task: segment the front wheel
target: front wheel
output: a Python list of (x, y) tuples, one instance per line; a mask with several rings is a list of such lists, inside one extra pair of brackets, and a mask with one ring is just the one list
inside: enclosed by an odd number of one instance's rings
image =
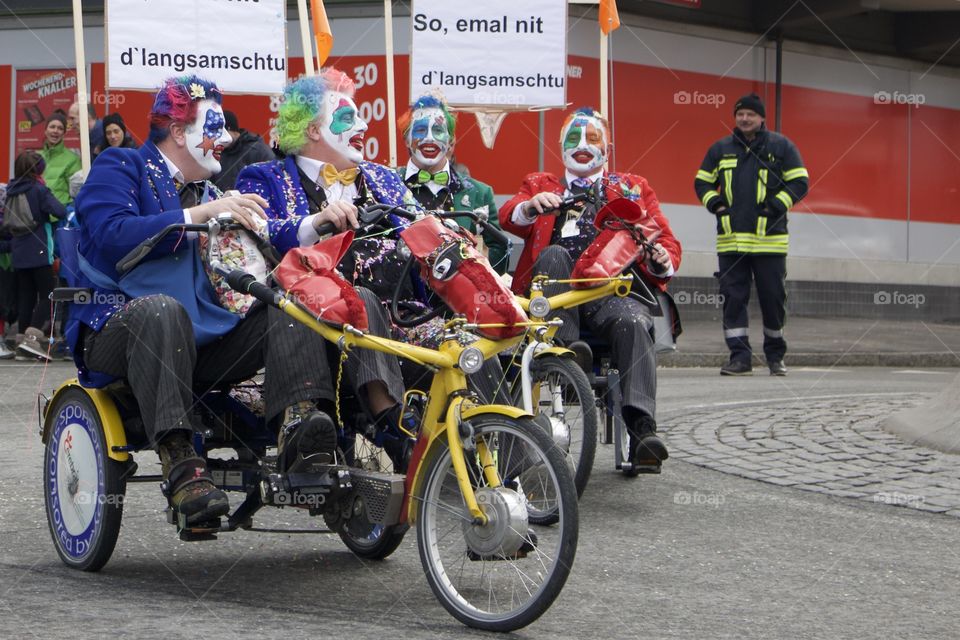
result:
[(48, 525), (58, 554), (64, 563), (73, 568), (86, 571), (97, 571), (109, 560), (116, 543), (121, 525), (127, 466), (109, 458), (101, 419), (88, 395), (80, 389), (70, 388), (58, 394), (49, 410), (47, 419), (52, 422), (44, 456), (44, 492)]
[[(562, 454), (543, 431), (528, 419), (519, 420), (498, 414), (482, 414), (468, 420), (473, 432), (472, 441), (464, 444), (464, 456), (479, 505), (489, 520), (483, 526), (473, 522), (459, 487), (446, 439), (438, 439), (425, 459), (423, 475), (414, 494), (418, 506), (417, 529), (419, 554), (431, 589), (449, 613), (468, 626), (493, 631), (511, 631), (528, 625), (549, 609), (567, 579), (575, 557), (578, 534), (578, 512), (576, 492), (570, 471)], [(535, 510), (555, 512), (557, 526), (540, 526), (530, 521), (531, 502)], [(496, 473), (484, 472), (482, 458), (494, 462)], [(491, 475), (499, 477), (491, 483)]]

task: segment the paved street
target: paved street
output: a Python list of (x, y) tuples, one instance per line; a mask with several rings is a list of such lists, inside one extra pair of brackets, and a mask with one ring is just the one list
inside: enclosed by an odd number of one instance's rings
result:
[[(552, 609), (539, 621), (513, 635), (519, 638), (956, 638), (960, 633), (954, 585), (960, 557), (960, 531), (956, 517), (931, 511), (956, 509), (960, 468), (956, 458), (903, 445), (876, 427), (882, 416), (930, 397), (952, 381), (957, 369), (792, 369), (789, 377), (722, 378), (712, 369), (661, 369), (660, 420), (673, 453), (661, 476), (628, 480), (614, 473), (610, 446), (600, 446), (594, 474), (582, 501), (580, 545), (572, 576)], [(72, 373), (67, 365), (40, 366), (3, 363), (0, 367), (0, 442), (0, 638), (125, 636), (141, 638), (212, 637), (451, 638), (487, 636), (461, 626), (437, 604), (423, 576), (412, 533), (388, 561), (368, 564), (353, 557), (335, 536), (264, 533), (229, 533), (216, 542), (182, 543), (162, 520), (162, 498), (154, 485), (132, 485), (125, 505), (124, 526), (113, 558), (99, 575), (68, 571), (55, 556), (45, 522), (40, 484), (42, 454), (32, 413), (38, 388), (48, 390)], [(308, 528), (318, 525), (298, 512), (269, 510), (258, 526)]]

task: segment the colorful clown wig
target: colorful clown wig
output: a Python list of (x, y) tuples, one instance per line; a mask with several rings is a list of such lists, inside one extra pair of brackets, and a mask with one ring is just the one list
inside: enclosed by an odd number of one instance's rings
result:
[(222, 95), (218, 87), (212, 82), (193, 75), (168, 78), (157, 94), (149, 116), (150, 126), (149, 140), (157, 144), (169, 136), (169, 129), (172, 124), (190, 125), (196, 118), (199, 100), (212, 99), (218, 104), (222, 104)]
[(398, 120), (398, 126), (403, 138), (406, 139), (412, 124), (413, 113), (418, 109), (437, 108), (441, 110), (445, 118), (450, 138), (452, 144), (456, 140), (455, 132), (457, 119), (456, 114), (450, 112), (448, 106), (443, 98), (432, 95), (425, 95), (418, 98), (404, 114), (402, 114)]
[(306, 128), (323, 113), (322, 105), (323, 99), (327, 92), (334, 91), (353, 97), (355, 90), (353, 81), (344, 73), (332, 67), (321, 69), (319, 76), (303, 77), (285, 87), (283, 101), (279, 109), (277, 122), (275, 130), (279, 146), (282, 151), (289, 154), (298, 154), (306, 142)]
[(565, 119), (560, 129), (561, 144), (562, 145), (564, 133), (572, 120), (579, 116), (583, 116), (596, 118), (604, 128), (605, 137), (608, 144), (612, 142), (608, 120), (592, 107), (581, 107), (570, 113)]

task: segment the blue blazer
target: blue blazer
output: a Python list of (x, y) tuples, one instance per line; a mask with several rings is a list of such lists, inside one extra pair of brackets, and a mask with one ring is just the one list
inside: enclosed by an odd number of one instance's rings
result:
[[(157, 147), (149, 142), (139, 149), (109, 148), (99, 155), (76, 199), (77, 219), (80, 228), (78, 252), (99, 277), (80, 272), (74, 285), (94, 289), (88, 304), (72, 304), (66, 332), (83, 383), (95, 386), (109, 382), (109, 378), (87, 370), (82, 361), (82, 350), (77, 348), (81, 324), (98, 332), (111, 316), (123, 306), (127, 299), (103, 283), (120, 281), (115, 264), (141, 242), (170, 225), (184, 222), (184, 215), (174, 182)], [(165, 270), (169, 259), (182, 260), (182, 264), (199, 264), (193, 242), (177, 233), (172, 233), (157, 245), (131, 274), (144, 274), (147, 288), (142, 283), (136, 295), (151, 293), (166, 293), (185, 303), (196, 302), (214, 314), (203, 316), (212, 326), (204, 326), (191, 314), (198, 343), (229, 331), (239, 319), (224, 309), (212, 309), (211, 305), (218, 307), (215, 293), (207, 278), (192, 268), (192, 282), (169, 276)], [(271, 238), (284, 239), (291, 235), (296, 241), (296, 219), (274, 226), (293, 230), (271, 229)], [(209, 182), (206, 198), (215, 198), (220, 194)], [(280, 242), (277, 247), (282, 253), (293, 246)]]
[[(238, 176), (236, 187), (241, 193), (256, 193), (269, 202), (268, 217), (277, 221), (291, 218), (299, 219), (309, 214), (309, 204), (301, 183), (296, 163), (296, 156), (290, 154), (285, 159), (258, 163), (245, 167)], [(422, 209), (408, 188), (395, 172), (388, 167), (370, 162), (361, 162), (358, 167), (370, 195), (376, 203), (398, 206), (407, 206)]]

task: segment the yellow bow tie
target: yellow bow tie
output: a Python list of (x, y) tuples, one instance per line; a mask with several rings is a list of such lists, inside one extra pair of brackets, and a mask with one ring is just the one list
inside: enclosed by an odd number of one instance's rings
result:
[(327, 188), (337, 182), (347, 185), (353, 184), (356, 180), (358, 175), (358, 168), (350, 168), (339, 172), (334, 165), (328, 163), (323, 166), (320, 177)]

